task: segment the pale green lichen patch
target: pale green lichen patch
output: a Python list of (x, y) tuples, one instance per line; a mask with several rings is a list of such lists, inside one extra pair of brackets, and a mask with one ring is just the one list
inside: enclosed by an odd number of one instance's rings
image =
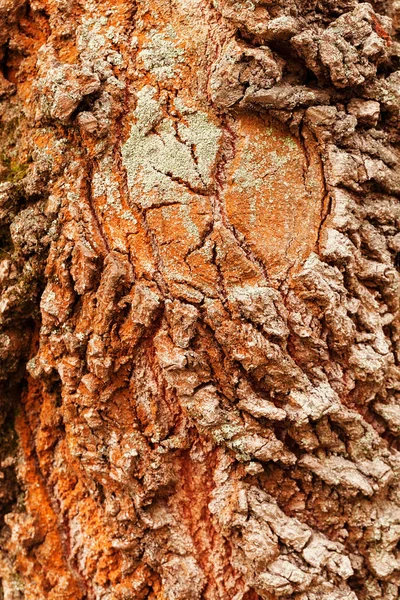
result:
[(184, 51), (174, 43), (173, 38), (176, 37), (171, 26), (167, 28), (165, 33), (150, 32), (150, 41), (144, 45), (139, 55), (143, 63), (146, 70), (154, 74), (158, 80), (172, 79), (175, 74), (176, 66), (184, 61)]
[[(190, 201), (195, 191), (205, 192), (212, 181), (212, 172), (215, 164), (221, 132), (213, 123), (209, 122), (205, 113), (191, 111), (185, 117), (185, 122), (179, 122), (176, 130), (176, 124), (171, 118), (163, 118), (154, 129), (154, 125), (160, 118), (160, 109), (153, 97), (152, 88), (148, 86), (143, 91), (134, 114), (137, 120), (132, 126), (129, 138), (122, 149), (122, 155), (128, 178), (128, 183), (132, 198), (146, 208), (156, 204), (162, 204), (166, 202), (185, 203)], [(150, 124), (154, 131), (149, 131)], [(146, 97), (151, 105), (145, 102)]]
[(279, 154), (274, 150), (268, 152), (268, 146), (260, 142), (257, 155), (248, 149), (243, 152), (241, 164), (235, 171), (233, 178), (234, 182), (243, 190), (253, 189), (260, 190), (264, 187), (268, 187), (267, 178), (274, 175), (288, 163), (292, 158), (289, 153), (283, 155)]
[(135, 187), (139, 182), (145, 194), (156, 188), (161, 192), (167, 193), (174, 178), (187, 182), (192, 186), (201, 187), (202, 184), (193, 159), (189, 147), (179, 141), (176, 136), (172, 121), (165, 119), (160, 126), (158, 132), (144, 136), (136, 124), (132, 126), (130, 137), (122, 149), (122, 154), (128, 177), (128, 183), (132, 192), (136, 195)]
[(208, 120), (206, 113), (196, 112), (186, 116), (187, 125), (179, 122), (178, 129), (181, 139), (194, 148), (194, 153), (197, 160), (197, 169), (202, 180), (206, 184), (210, 183), (211, 174), (217, 153), (221, 136), (221, 130)]
[(284, 138), (283, 143), (287, 148), (294, 150), (298, 149), (296, 148), (298, 147), (296, 142), (292, 137), (288, 136)]
[(142, 88), (137, 94), (137, 106), (134, 112), (137, 122), (138, 129), (140, 130), (141, 134), (146, 135), (156, 125), (161, 121), (163, 115), (159, 102), (154, 97), (156, 90), (153, 86), (147, 85)]
[(250, 170), (246, 164), (241, 164), (239, 168), (235, 172), (233, 178), (234, 182), (243, 190), (248, 189), (253, 189), (260, 190), (264, 184), (264, 179), (261, 177), (254, 176), (254, 173)]
[(191, 215), (190, 205), (182, 205), (180, 208), (180, 214), (185, 227), (185, 231), (187, 231), (195, 241), (196, 243), (200, 243), (200, 233), (198, 228), (196, 224)]

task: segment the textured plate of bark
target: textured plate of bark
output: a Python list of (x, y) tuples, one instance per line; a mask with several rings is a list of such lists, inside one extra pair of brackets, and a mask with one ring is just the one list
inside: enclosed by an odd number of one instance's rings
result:
[(0, 0), (0, 598), (7, 600), (398, 600), (400, 593), (400, 420), (399, 315), (400, 217), (399, 134), (400, 86), (399, 55), (400, 1), (318, 0)]

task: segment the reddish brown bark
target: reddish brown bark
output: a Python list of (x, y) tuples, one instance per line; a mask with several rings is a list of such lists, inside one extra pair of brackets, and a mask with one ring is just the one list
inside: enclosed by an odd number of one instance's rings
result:
[(276, 600), (396, 600), (400, 587), (399, 402), (399, 139), (398, 2), (316, 1), (153, 0), (129, 1), (0, 0), (1, 115), (0, 218), (0, 384), (0, 465), (0, 596), (6, 600), (41, 599)]

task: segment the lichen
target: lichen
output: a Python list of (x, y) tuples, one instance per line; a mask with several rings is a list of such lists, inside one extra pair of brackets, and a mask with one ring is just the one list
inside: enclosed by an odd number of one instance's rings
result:
[(202, 180), (206, 184), (210, 184), (212, 170), (218, 150), (221, 137), (221, 130), (211, 122), (205, 113), (198, 112), (194, 112), (186, 116), (187, 125), (182, 122), (178, 124), (178, 131), (181, 137), (186, 143), (194, 148), (194, 152), (197, 159), (197, 169)]
[(146, 135), (155, 125), (159, 123), (162, 117), (162, 111), (159, 102), (153, 98), (157, 90), (154, 87), (147, 85), (140, 90), (137, 94), (137, 106), (134, 112), (138, 128), (142, 135)]
[[(266, 186), (268, 177), (275, 174), (277, 170), (282, 169), (292, 158), (289, 153), (283, 155), (275, 150), (268, 152), (268, 145), (260, 141), (258, 155), (249, 150), (243, 152), (243, 158), (241, 164), (236, 170), (233, 177), (234, 182), (243, 190), (251, 189), (260, 190)], [(294, 146), (290, 146), (290, 148), (298, 148), (294, 142)], [(265, 147), (265, 152), (260, 153)]]
[(171, 39), (175, 37), (175, 34), (171, 26), (167, 28), (165, 33), (150, 32), (150, 41), (144, 45), (142, 50), (139, 52), (139, 56), (143, 62), (145, 69), (155, 75), (157, 79), (161, 81), (166, 79), (170, 79), (175, 76), (176, 66), (184, 61), (184, 53), (183, 49), (178, 47)]
[[(159, 118), (159, 106), (153, 98), (151, 89), (147, 88), (143, 93), (134, 113), (137, 122), (132, 125), (130, 135), (122, 149), (123, 160), (127, 173), (131, 196), (144, 207), (165, 202), (179, 202), (184, 203), (190, 200), (192, 196), (187, 190), (205, 191), (210, 183), (212, 170), (216, 160), (221, 132), (219, 128), (210, 121), (205, 113), (193, 111), (177, 124), (178, 136), (175, 127), (175, 121), (170, 118), (163, 118), (153, 132), (148, 131)], [(150, 192), (156, 192), (158, 196), (157, 200), (151, 197)], [(143, 197), (143, 191), (149, 195)], [(152, 115), (152, 109), (157, 110)]]

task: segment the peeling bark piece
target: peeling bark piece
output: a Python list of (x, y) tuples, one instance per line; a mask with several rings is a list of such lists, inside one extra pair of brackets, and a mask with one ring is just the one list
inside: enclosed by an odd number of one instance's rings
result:
[(310, 529), (296, 519), (289, 518), (279, 509), (277, 505), (272, 502), (268, 502), (266, 497), (254, 488), (249, 491), (248, 497), (252, 512), (261, 520), (267, 523), (278, 537), (283, 543), (299, 552), (303, 549), (309, 540), (312, 534)]
[(369, 496), (373, 495), (374, 491), (368, 479), (362, 474), (354, 463), (338, 456), (333, 456), (327, 457), (322, 460), (310, 455), (307, 455), (299, 460), (299, 465), (308, 468), (330, 485), (338, 486), (340, 485), (347, 489), (357, 492), (361, 492), (365, 495)]
[[(293, 414), (292, 418), (296, 420), (300, 416), (301, 419), (309, 418), (316, 421), (325, 415), (336, 411), (340, 405), (339, 400), (333, 389), (326, 382), (321, 384), (306, 391), (294, 390), (290, 393), (288, 411), (290, 406), (289, 415)], [(300, 415), (297, 414), (296, 408), (298, 407)]]
[(260, 105), (265, 108), (269, 108), (281, 110), (292, 110), (299, 106), (308, 106), (324, 104), (329, 104), (330, 100), (329, 93), (322, 90), (308, 88), (305, 86), (297, 86), (284, 83), (275, 86), (269, 89), (258, 89), (248, 88), (241, 102), (241, 106)]
[(285, 411), (277, 407), (271, 402), (261, 397), (254, 393), (248, 383), (242, 381), (237, 390), (237, 394), (240, 400), (237, 406), (240, 409), (248, 412), (257, 418), (266, 418), (272, 420), (281, 421), (285, 419), (287, 415)]
[(236, 286), (230, 290), (228, 297), (233, 310), (237, 313), (255, 324), (261, 325), (266, 335), (271, 336), (277, 339), (286, 339), (289, 332), (285, 322), (286, 318), (286, 312), (280, 296), (274, 289), (260, 286)]
[(74, 280), (75, 284), (74, 286), (77, 293), (82, 295), (94, 288), (97, 280), (99, 270), (98, 263), (98, 258), (89, 245), (78, 241), (72, 252), (72, 261), (71, 274)]
[(226, 109), (239, 102), (243, 97), (248, 86), (252, 89), (268, 88), (279, 82), (282, 76), (282, 70), (283, 62), (281, 58), (276, 59), (272, 51), (267, 47), (253, 48), (235, 40), (231, 40), (224, 49), (222, 56), (213, 67), (213, 71), (209, 83), (212, 100), (219, 106)]
[(349, 558), (340, 552), (344, 550), (343, 546), (336, 544), (325, 538), (323, 538), (317, 534), (313, 534), (303, 551), (302, 554), (307, 563), (308, 563), (314, 567), (320, 568), (326, 565), (328, 569), (346, 579), (354, 574)]
[(375, 14), (370, 4), (362, 3), (355, 7), (353, 11), (341, 15), (323, 31), (305, 31), (294, 37), (292, 41), (299, 53), (305, 58), (307, 66), (319, 76), (323, 75), (325, 66), (333, 84), (339, 88), (359, 85), (372, 78), (376, 73), (378, 64), (386, 59), (388, 47), (385, 39), (381, 37), (375, 30), (382, 31), (388, 24), (385, 18)]
[(359, 123), (372, 127), (375, 127), (378, 121), (380, 114), (380, 103), (372, 100), (365, 100), (357, 98), (352, 98), (347, 107), (348, 112), (355, 116)]
[(400, 405), (395, 401), (386, 404), (378, 402), (374, 404), (374, 409), (388, 424), (390, 430), (395, 434), (400, 433)]
[(216, 389), (212, 386), (208, 385), (195, 392), (192, 398), (185, 398), (184, 402), (189, 414), (200, 429), (208, 434), (218, 443), (226, 444), (228, 448), (232, 449), (240, 461), (247, 461), (253, 458), (263, 461), (280, 461), (285, 464), (292, 464), (296, 463), (296, 457), (290, 452), (285, 449), (283, 444), (276, 437), (272, 431), (263, 432), (259, 428), (248, 426), (242, 422), (237, 412), (229, 411), (223, 409)]

